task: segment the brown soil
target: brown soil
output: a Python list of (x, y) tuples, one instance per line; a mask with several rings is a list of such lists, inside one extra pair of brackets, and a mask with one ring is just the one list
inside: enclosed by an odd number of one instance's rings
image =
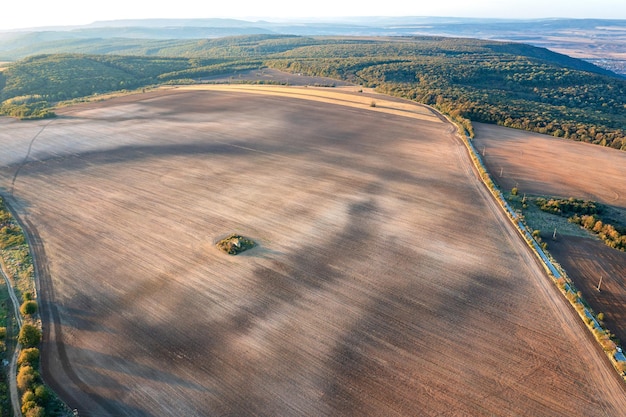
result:
[[(454, 135), (452, 127), (417, 105), (413, 111), (358, 105), (358, 92), (323, 102), (289, 96), (178, 89), (162, 91), (69, 108), (53, 123), (6, 124), (15, 134), (0, 132), (0, 145), (13, 151), (0, 155), (0, 184), (7, 192), (18, 168), (11, 201), (32, 233), (40, 280), (41, 311), (44, 318), (43, 375), (81, 416), (253, 416), (403, 416), (407, 415), (502, 416), (613, 416), (626, 410), (626, 390), (607, 360), (475, 176), (463, 145)], [(236, 257), (223, 256), (213, 243), (233, 229), (255, 239), (259, 246)], [(22, 162), (31, 143), (29, 161)]]
[(520, 193), (541, 194), (565, 197), (572, 197), (594, 200), (626, 210), (626, 176), (623, 171), (626, 166), (626, 152), (590, 144), (492, 125), (475, 123), (476, 137), (475, 142), (478, 152), (485, 150), (485, 163), (496, 181), (501, 185), (503, 189), (508, 190), (517, 185)]
[[(585, 298), (595, 312), (603, 312), (605, 316), (605, 324), (621, 341), (626, 342), (626, 294), (626, 285), (624, 281), (626, 266), (626, 253), (609, 248), (602, 241), (577, 237), (563, 236), (555, 241), (549, 240), (550, 252), (560, 261), (577, 288), (585, 294)], [(602, 278), (601, 291), (596, 290), (601, 276)]]

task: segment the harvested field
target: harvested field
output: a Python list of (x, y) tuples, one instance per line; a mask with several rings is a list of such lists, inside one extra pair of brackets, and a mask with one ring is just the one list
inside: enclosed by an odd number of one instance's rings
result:
[(626, 152), (590, 144), (552, 137), (545, 135), (497, 126), (475, 123), (476, 138), (474, 143), (480, 153), (485, 148), (485, 163), (496, 181), (507, 191), (518, 184), (520, 193), (539, 194), (566, 197), (573, 197), (597, 201), (626, 210)]
[[(0, 145), (12, 150), (0, 156), (0, 185), (33, 234), (41, 281), (42, 312), (44, 320), (43, 372), (47, 381), (83, 416), (248, 416), (364, 416), (447, 415), (490, 416), (614, 416), (626, 409), (626, 389), (596, 344), (586, 335), (580, 322), (474, 175), (463, 144), (455, 137), (453, 128), (422, 107), (380, 98), (373, 108), (356, 93), (334, 91), (323, 102), (301, 89), (255, 94), (239, 89), (169, 89), (64, 109), (57, 120), (24, 124), (3, 121)], [(231, 232), (252, 238), (259, 245), (235, 257), (219, 252), (214, 243)]]
[[(626, 224), (626, 152), (568, 140), (490, 125), (475, 124), (476, 132), (475, 144), (479, 150), (485, 149), (485, 163), (504, 190), (518, 185), (520, 193), (573, 197), (598, 201), (614, 208), (617, 216)], [(622, 341), (626, 343), (626, 272), (626, 254), (609, 248), (598, 240), (569, 236), (565, 229), (559, 229), (559, 238), (555, 243), (551, 239), (551, 230), (544, 231), (543, 239), (548, 242), (549, 250), (564, 267), (595, 312), (605, 312), (607, 325)], [(603, 293), (598, 293), (595, 289), (601, 274), (611, 282)], [(502, 178), (498, 176), (501, 168), (503, 172)]]

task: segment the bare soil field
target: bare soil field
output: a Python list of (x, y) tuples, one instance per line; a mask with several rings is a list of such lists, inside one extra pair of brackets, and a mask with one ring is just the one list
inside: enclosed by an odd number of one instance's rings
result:
[(626, 178), (625, 174), (626, 160), (626, 152), (616, 150), (596, 145), (573, 141), (535, 133), (475, 122), (476, 138), (474, 143), (479, 152), (485, 151), (485, 163), (496, 181), (500, 184), (502, 188), (508, 190), (517, 185), (521, 193), (541, 194), (565, 197), (571, 196), (596, 201), (619, 208), (626, 209)]
[[(180, 88), (65, 108), (54, 121), (23, 123), (1, 120), (0, 146), (10, 151), (0, 154), (0, 187), (31, 231), (40, 277), (41, 308), (44, 322), (43, 376), (81, 416), (408, 416), (573, 416), (617, 416), (626, 408), (626, 389), (604, 356), (475, 176), (465, 149), (450, 126), (426, 108), (380, 97), (375, 108), (358, 93), (333, 90), (324, 100), (309, 89), (258, 91)], [(254, 239), (257, 246), (237, 256), (225, 255), (214, 244), (232, 232)]]
[[(506, 190), (517, 185), (521, 193), (570, 197), (595, 200), (613, 207), (626, 224), (626, 153), (594, 145), (490, 125), (475, 124), (476, 132), (475, 143), (479, 151), (485, 150), (484, 161), (496, 181)], [(626, 341), (626, 254), (609, 248), (600, 241), (572, 236), (562, 229), (556, 242), (551, 240), (551, 231), (544, 231), (543, 236), (549, 245), (548, 249), (563, 266), (595, 311), (605, 313), (607, 325), (622, 341)], [(608, 286), (603, 292), (599, 293), (595, 290), (601, 274)]]

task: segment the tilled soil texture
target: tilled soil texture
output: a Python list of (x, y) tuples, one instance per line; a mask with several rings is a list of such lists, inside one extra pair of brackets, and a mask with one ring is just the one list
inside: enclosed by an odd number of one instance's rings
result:
[[(358, 94), (331, 90), (322, 102), (317, 89), (271, 90), (172, 89), (65, 109), (58, 119), (25, 124), (3, 121), (0, 146), (11, 151), (1, 155), (0, 183), (32, 234), (41, 280), (41, 307), (44, 323), (43, 376), (81, 416), (405, 416), (409, 415), (500, 416), (615, 416), (626, 410), (625, 388), (603, 355), (476, 178), (465, 150), (451, 126), (423, 107), (377, 98), (375, 106)], [(232, 232), (254, 239), (258, 246), (231, 257), (216, 249), (215, 243)]]
[(530, 132), (491, 125), (475, 123), (476, 138), (474, 142), (478, 152), (485, 154), (483, 158), (495, 181), (506, 191), (517, 185), (520, 193), (548, 195), (567, 198), (572, 197), (592, 200), (626, 210), (626, 152), (591, 144), (553, 137)]
[(559, 259), (577, 288), (585, 294), (585, 298), (595, 312), (603, 312), (605, 317), (604, 321), (606, 326), (615, 334), (620, 341), (626, 342), (626, 281), (626, 253), (612, 249), (599, 240), (567, 236), (562, 236), (555, 241), (550, 241), (550, 252)]

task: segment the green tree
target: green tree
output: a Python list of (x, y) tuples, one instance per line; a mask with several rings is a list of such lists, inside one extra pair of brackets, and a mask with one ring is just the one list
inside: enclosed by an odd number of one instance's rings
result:
[(18, 337), (18, 341), (23, 347), (28, 348), (37, 346), (41, 341), (42, 334), (40, 330), (35, 326), (31, 324), (24, 324), (20, 332)]
[(50, 390), (44, 385), (37, 385), (34, 390), (34, 394), (36, 399), (39, 404), (45, 404), (50, 399), (51, 393), (50, 395)]
[(27, 300), (21, 305), (20, 310), (21, 314), (24, 316), (29, 316), (34, 314), (37, 312), (38, 306), (37, 302), (33, 300)]

